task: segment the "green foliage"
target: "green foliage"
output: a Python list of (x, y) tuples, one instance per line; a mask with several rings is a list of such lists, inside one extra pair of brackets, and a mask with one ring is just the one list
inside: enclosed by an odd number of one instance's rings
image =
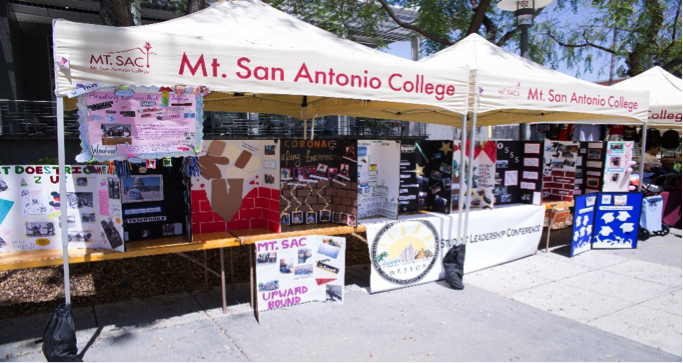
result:
[(38, 165), (57, 165), (60, 163), (59, 162), (58, 158), (50, 157), (46, 157), (44, 158), (39, 158), (37, 164)]

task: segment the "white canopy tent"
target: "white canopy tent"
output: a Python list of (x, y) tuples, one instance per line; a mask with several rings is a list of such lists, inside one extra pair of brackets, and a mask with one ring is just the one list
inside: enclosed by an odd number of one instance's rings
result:
[(683, 81), (660, 67), (656, 66), (645, 72), (611, 86), (617, 89), (628, 90), (648, 90), (650, 93), (648, 118), (647, 123), (648, 127), (667, 128), (672, 128), (681, 129), (681, 124), (683, 97), (682, 87)]
[[(456, 67), (465, 67), (470, 69), (470, 96), (468, 101), (471, 114), (470, 127), (498, 125), (541, 122), (622, 123), (626, 119), (633, 123), (641, 124), (647, 119), (648, 101), (648, 92), (616, 89), (587, 82), (553, 70), (509, 52), (493, 44), (477, 34), (471, 34), (461, 41), (450, 47), (421, 60), (420, 63), (433, 67), (447, 66)], [(474, 133), (473, 131), (469, 148), (470, 157), (466, 195), (465, 223), (458, 223), (465, 228), (462, 235), (467, 236), (467, 228), (471, 195), (472, 175), (472, 157), (474, 153)], [(459, 203), (461, 203), (464, 186), (461, 178)], [(462, 132), (462, 146), (466, 146), (466, 135)], [(463, 121), (462, 130), (467, 130)], [(464, 166), (464, 159), (459, 162)]]
[[(64, 96), (72, 97), (86, 88), (93, 90), (100, 86), (134, 85), (141, 86), (207, 86), (212, 92), (204, 101), (204, 110), (271, 113), (284, 114), (305, 120), (311, 117), (327, 115), (342, 115), (411, 120), (456, 125), (467, 114), (468, 70), (449, 66), (429, 67), (375, 50), (338, 37), (255, 0), (242, 1), (225, 1), (189, 16), (150, 25), (130, 27), (111, 27), (56, 20), (53, 24), (53, 33), (58, 124), (59, 168), (61, 175), (65, 175), (64, 134)], [(62, 234), (66, 301), (70, 303), (67, 232), (65, 227)], [(66, 195), (66, 182), (60, 178), (60, 194)], [(63, 210), (61, 216), (62, 224), (66, 225), (67, 212)], [(67, 107), (73, 108), (76, 103), (70, 102)]]

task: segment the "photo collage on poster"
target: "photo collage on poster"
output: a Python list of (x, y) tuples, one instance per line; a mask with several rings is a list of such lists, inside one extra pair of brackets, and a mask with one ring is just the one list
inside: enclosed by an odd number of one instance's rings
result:
[(603, 181), (604, 181), (602, 191), (609, 192), (627, 192), (630, 184), (630, 177), (632, 166), (634, 143), (633, 141), (607, 141), (605, 149), (605, 155), (604, 164), (605, 162)]
[(357, 226), (358, 180), (358, 167), (357, 142), (353, 140), (337, 140), (324, 139), (320, 140), (283, 140), (280, 149), (280, 224), (283, 231), (289, 230), (292, 226), (325, 223), (334, 223), (352, 226)]
[[(415, 175), (417, 187), (417, 211), (423, 210), (441, 213), (450, 213), (453, 161), (453, 141), (425, 140), (414, 143), (416, 151), (412, 154), (406, 153), (401, 154), (402, 161), (414, 156), (415, 164), (415, 170), (401, 170), (401, 178), (411, 173)], [(412, 200), (406, 198), (413, 198), (414, 194), (399, 197), (400, 200)], [(401, 187), (401, 189), (413, 189), (411, 188)]]
[(399, 203), (399, 213), (411, 213), (421, 210), (420, 205), (417, 198), (419, 190), (418, 178), (417, 159), (416, 155), (417, 149), (415, 142), (402, 142), (400, 146), (400, 172), (399, 177), (400, 179), (398, 205)]
[(124, 238), (126, 242), (182, 235), (186, 235), (186, 205), (184, 197), (185, 187), (183, 183), (183, 175), (180, 170), (182, 165), (182, 158), (169, 158), (165, 159), (150, 160), (143, 164), (131, 164), (130, 178), (121, 179), (121, 194), (123, 213)]
[(83, 151), (79, 159), (86, 161), (92, 158), (99, 161), (126, 159), (131, 154), (143, 159), (179, 156), (194, 156), (196, 149), (200, 148), (202, 136), (202, 123), (197, 120), (203, 120), (202, 101), (202, 92), (194, 88), (182, 86), (168, 87), (145, 87), (130, 86), (126, 87), (107, 87), (79, 96), (78, 106), (82, 131), (81, 136)]
[(61, 249), (61, 212), (67, 211), (67, 232), (69, 248), (100, 248), (124, 251), (120, 181), (116, 176), (107, 173), (108, 166), (66, 166), (67, 179), (66, 184), (67, 192), (64, 198), (60, 198), (58, 167), (53, 165), (15, 165), (11, 166), (0, 166), (0, 252)]
[[(546, 140), (544, 144), (544, 153), (538, 157), (543, 159), (543, 201), (564, 201), (569, 202), (573, 200), (576, 167), (579, 151), (579, 142), (557, 141)], [(537, 158), (529, 157), (525, 156), (524, 164), (535, 165)]]
[[(492, 209), (495, 201), (496, 181), (497, 143), (494, 141), (480, 141), (475, 143), (472, 170), (472, 185), (470, 199), (470, 209)], [(457, 200), (459, 194), (457, 191), (460, 186), (460, 177), (464, 178), (464, 184), (466, 187), (468, 180), (468, 176), (466, 172), (468, 168), (469, 148), (470, 142), (468, 141), (465, 148), (461, 148), (461, 142), (457, 141), (454, 144), (454, 149), (453, 166), (455, 170), (452, 177), (453, 201)], [(501, 174), (507, 178), (506, 183), (510, 185), (518, 183), (518, 177), (516, 173), (512, 172), (505, 172)], [(467, 196), (463, 195), (463, 200), (459, 203), (453, 204), (453, 211), (459, 210), (459, 206), (465, 207)], [(465, 154), (466, 160), (463, 168), (459, 168), (458, 164), (463, 153)]]
[(398, 218), (399, 179), (400, 165), (400, 142), (396, 140), (358, 140), (358, 218), (384, 217), (394, 219)]
[(256, 267), (257, 311), (267, 311), (309, 302), (320, 302), (343, 303), (344, 289), (346, 239), (341, 237), (317, 236), (298, 237), (258, 243), (255, 251)]
[(579, 156), (581, 163), (577, 165), (575, 177), (575, 190), (582, 194), (596, 193), (602, 191), (603, 187), (604, 164), (605, 150), (605, 143), (601, 142), (582, 142), (580, 145), (580, 152)]

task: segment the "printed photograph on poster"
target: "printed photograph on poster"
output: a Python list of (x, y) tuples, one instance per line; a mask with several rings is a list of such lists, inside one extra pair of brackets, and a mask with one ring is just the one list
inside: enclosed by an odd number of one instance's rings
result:
[(348, 225), (349, 221), (349, 215), (345, 213), (340, 213), (341, 215), (341, 224)]
[(271, 155), (275, 155), (276, 149), (275, 145), (265, 145), (264, 150), (265, 155), (269, 156)]
[(321, 223), (330, 222), (331, 222), (332, 219), (331, 214), (332, 212), (328, 210), (322, 210), (318, 213), (320, 213), (319, 220)]
[(624, 147), (624, 143), (619, 142), (617, 143), (611, 143), (609, 147), (609, 149), (611, 152), (612, 153), (624, 153), (625, 148)]
[[(436, 195), (434, 199), (434, 203), (441, 206), (446, 206), (448, 201), (446, 198)], [(472, 205), (476, 205), (478, 200), (480, 203), (481, 199), (480, 198), (476, 198), (472, 201)]]
[(599, 187), (599, 179), (594, 177), (588, 177), (586, 180), (586, 186), (588, 187), (595, 188)]
[(341, 217), (342, 219), (342, 213), (340, 212), (333, 212), (333, 219), (334, 223), (342, 224)]
[(281, 168), (281, 180), (291, 180), (292, 177), (291, 170), (290, 168)]
[(611, 173), (610, 176), (610, 181), (615, 183), (619, 182), (621, 173)]
[(88, 179), (85, 177), (80, 177), (76, 178), (76, 186), (81, 187), (86, 187), (88, 184)]
[(144, 175), (142, 176), (133, 176), (127, 179), (121, 180), (123, 193), (122, 203), (148, 202), (153, 201), (159, 201), (163, 200), (163, 188), (162, 175)]
[(293, 259), (289, 259), (281, 258), (280, 261), (280, 266), (279, 270), (281, 274), (289, 274), (293, 273), (294, 266), (294, 262)]
[(587, 153), (587, 159), (592, 160), (601, 160), (601, 156), (602, 150), (600, 149), (589, 149)]
[(110, 177), (108, 178), (107, 179), (108, 191), (109, 199), (119, 199), (121, 198), (120, 189), (120, 182), (118, 178)]
[(167, 236), (173, 236), (182, 234), (182, 224), (180, 223), (170, 223), (166, 224), (162, 224), (162, 236), (166, 237)]
[(300, 264), (305, 263), (311, 258), (313, 254), (311, 249), (299, 249), (297, 254), (298, 258), (297, 263)]
[(67, 199), (68, 207), (75, 209), (94, 208), (94, 198), (92, 192), (78, 192), (74, 193), (67, 193)]
[(340, 252), (342, 247), (342, 244), (330, 238), (323, 237), (322, 242), (319, 246), (317, 253), (327, 256), (331, 258), (336, 259)]
[(500, 202), (503, 203), (508, 203), (512, 202), (512, 195), (510, 194), (501, 194), (500, 197)]
[(291, 223), (296, 225), (297, 224), (303, 224), (304, 222), (304, 218), (303, 211), (294, 211), (293, 213), (292, 211)]
[(91, 242), (92, 240), (93, 235), (92, 231), (88, 230), (68, 230), (67, 233), (68, 238), (68, 242), (85, 242), (83, 243)]
[(597, 168), (601, 169), (603, 165), (604, 164), (600, 161), (587, 161), (586, 166), (588, 168)]
[(610, 159), (610, 167), (621, 167), (621, 162), (622, 158), (619, 156), (612, 156), (608, 159)]
[(356, 225), (356, 216), (351, 214), (349, 214), (348, 217), (348, 226), (352, 226), (355, 227)]
[(279, 289), (279, 280), (275, 280), (267, 282), (258, 284), (258, 291), (261, 292), (267, 292), (274, 291)]
[(538, 180), (539, 176), (539, 174), (538, 172), (530, 171), (523, 171), (523, 174), (522, 179), (534, 180)]
[(576, 169), (575, 176), (576, 179), (580, 179), (583, 178), (584, 171), (582, 170), (584, 169)]
[(297, 168), (294, 168), (293, 171), (293, 178), (294, 180), (298, 180), (302, 178), (304, 178), (304, 169), (301, 167)]
[(451, 185), (451, 178), (444, 178), (443, 177), (442, 182), (444, 188), (449, 188)]
[(306, 224), (313, 224), (317, 223), (317, 213), (313, 211), (306, 213)]
[(345, 164), (343, 162), (340, 166), (339, 175), (349, 178), (349, 173), (350, 167), (349, 169), (349, 164)]
[(540, 165), (540, 159), (538, 158), (524, 158), (523, 165), (523, 166), (528, 167), (539, 167)]
[(346, 157), (352, 159), (354, 159), (356, 156), (355, 150), (355, 146), (346, 146), (345, 150), (346, 152)]
[(290, 215), (288, 214), (281, 214), (280, 224), (281, 223), (283, 225), (290, 225)]
[(258, 264), (273, 264), (277, 262), (277, 252), (265, 252), (267, 253), (262, 253), (257, 255), (256, 262)]
[(622, 206), (627, 205), (627, 196), (625, 195), (615, 195), (614, 198), (614, 205), (617, 206)]
[(132, 145), (131, 130), (131, 124), (117, 124), (114, 123), (110, 124), (101, 124), (102, 138), (102, 145), (109, 145), (127, 144)]
[(43, 222), (26, 222), (25, 226), (26, 230), (26, 235), (29, 237), (38, 237), (55, 236), (55, 225), (53, 222), (45, 221)]
[[(327, 172), (328, 167), (329, 166), (325, 164), (319, 163), (316, 168), (316, 175), (321, 176), (325, 176)], [(348, 165), (344, 164), (341, 165), (346, 165), (347, 167), (346, 173), (348, 174)], [(343, 173), (343, 169), (342, 171), (342, 175), (344, 175)]]
[(534, 143), (528, 143), (524, 145), (524, 153), (527, 154), (540, 154), (541, 146), (541, 145), (539, 142), (538, 144)]
[(506, 172), (505, 170), (505, 175), (504, 186), (508, 187), (509, 186), (514, 186), (518, 185), (518, 171), (516, 170), (507, 170)]
[(509, 161), (507, 160), (497, 160), (496, 163), (496, 169), (503, 169), (508, 168), (508, 165)]
[(612, 201), (612, 195), (601, 195), (601, 203), (599, 204), (606, 205), (610, 205), (612, 204), (611, 199)]
[(47, 204), (45, 200), (45, 193), (40, 189), (34, 189), (30, 190), (22, 190), (20, 193), (23, 210), (23, 215), (34, 215), (43, 214), (47, 213)]
[(326, 302), (338, 302), (342, 301), (343, 292), (342, 291), (342, 286), (338, 285), (328, 284), (326, 286)]
[(304, 265), (296, 266), (294, 272), (294, 276), (302, 278), (307, 277), (311, 277), (313, 274), (313, 268), (314, 268), (312, 264), (308, 264), (310, 265)]
[(421, 205), (425, 205), (427, 197), (427, 192), (418, 192), (418, 196), (417, 199), (419, 204)]
[(336, 179), (336, 178), (338, 174), (338, 169), (336, 168), (328, 168), (328, 178), (332, 179)]

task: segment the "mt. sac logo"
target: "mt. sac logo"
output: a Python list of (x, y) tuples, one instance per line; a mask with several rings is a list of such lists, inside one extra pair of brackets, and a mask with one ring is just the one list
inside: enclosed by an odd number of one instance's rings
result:
[(91, 54), (90, 61), (90, 68), (93, 70), (105, 71), (122, 72), (142, 73), (146, 74), (150, 72), (146, 69), (150, 68), (150, 55), (156, 55), (157, 53), (151, 51), (152, 47), (149, 42), (145, 42), (145, 46), (118, 51), (96, 54)]
[[(519, 98), (520, 94), (521, 83), (519, 82), (518, 81), (516, 85), (511, 86), (498, 90), (499, 95), (504, 98)], [(484, 91), (482, 90), (481, 89), (480, 93)]]

